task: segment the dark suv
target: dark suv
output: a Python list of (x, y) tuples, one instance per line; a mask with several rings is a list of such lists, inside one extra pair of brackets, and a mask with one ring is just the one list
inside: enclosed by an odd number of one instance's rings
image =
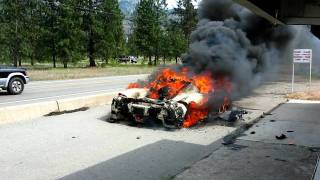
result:
[(24, 85), (28, 83), (29, 82), (29, 78), (27, 75), (26, 69), (13, 67), (0, 66), (0, 90), (7, 90), (9, 94), (15, 95), (20, 94), (22, 93), (24, 89)]

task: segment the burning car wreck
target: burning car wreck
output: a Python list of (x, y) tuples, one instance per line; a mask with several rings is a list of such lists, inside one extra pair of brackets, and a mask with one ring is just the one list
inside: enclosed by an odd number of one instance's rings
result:
[[(162, 122), (165, 127), (186, 128), (190, 127), (206, 119), (211, 119), (212, 114), (218, 114), (224, 112), (229, 108), (232, 101), (239, 99), (248, 95), (256, 88), (276, 73), (276, 67), (279, 62), (287, 57), (286, 50), (289, 46), (295, 32), (293, 28), (281, 26), (274, 27), (271, 23), (229, 0), (203, 0), (199, 9), (199, 22), (190, 37), (190, 43), (187, 52), (181, 56), (182, 63), (175, 66), (163, 69), (151, 75), (147, 81), (130, 84), (127, 90), (119, 94), (113, 101), (110, 122), (116, 122), (122, 120), (130, 120), (134, 122), (141, 123), (145, 122), (149, 120)], [(240, 110), (230, 113), (231, 118), (227, 117), (223, 117), (223, 119), (236, 119), (245, 113)]]
[[(226, 90), (229, 89), (229, 85), (227, 81), (219, 80), (213, 80), (210, 73), (205, 73), (195, 76), (194, 76), (185, 68), (179, 71), (168, 68), (159, 72), (156, 76), (154, 80), (143, 86), (136, 83), (129, 85), (128, 89), (120, 93), (113, 100), (111, 108), (111, 116), (108, 122), (115, 122), (123, 120), (132, 121), (139, 123), (143, 123), (147, 121), (158, 121), (162, 123), (165, 128), (175, 128), (190, 127), (207, 118), (208, 114), (212, 112), (210, 107), (208, 101), (214, 90), (214, 87), (222, 88)], [(225, 96), (222, 105), (214, 110), (218, 113), (226, 110), (229, 105), (228, 97)]]

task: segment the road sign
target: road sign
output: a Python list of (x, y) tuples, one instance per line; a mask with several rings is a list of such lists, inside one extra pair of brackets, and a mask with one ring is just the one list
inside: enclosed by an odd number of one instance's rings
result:
[(309, 88), (311, 88), (312, 74), (312, 49), (294, 49), (293, 54), (293, 61), (292, 78), (292, 92), (294, 91), (294, 87), (295, 73), (295, 63), (306, 63), (310, 64), (309, 84)]
[(312, 49), (294, 49), (293, 55), (293, 59), (294, 63), (311, 63), (312, 59)]

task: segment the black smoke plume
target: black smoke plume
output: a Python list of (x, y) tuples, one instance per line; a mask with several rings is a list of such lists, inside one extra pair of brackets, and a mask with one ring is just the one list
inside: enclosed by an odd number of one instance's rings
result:
[[(254, 14), (247, 9), (235, 3), (231, 0), (204, 0), (200, 3), (199, 10), (199, 22), (190, 37), (190, 46), (188, 52), (182, 55), (183, 64), (170, 68), (178, 71), (186, 67), (194, 74), (201, 74), (209, 71), (213, 75), (212, 79), (216, 79), (222, 77), (231, 82), (232, 90), (231, 94), (224, 89), (215, 89), (209, 100), (209, 109), (214, 110), (218, 109), (224, 102), (224, 97), (228, 96), (231, 101), (232, 101), (250, 94), (252, 90), (260, 85), (274, 73), (282, 59), (288, 60), (288, 47), (292, 48), (292, 42), (295, 38), (296, 28), (288, 26), (273, 25), (268, 21)], [(142, 86), (154, 80), (161, 69), (151, 74), (146, 82), (137, 82)]]
[[(210, 71), (215, 76), (222, 76), (228, 78), (232, 85), (232, 100), (242, 97), (248, 94), (255, 88), (261, 84), (268, 75), (275, 69), (282, 58), (287, 55), (286, 49), (293, 38), (294, 30), (287, 26), (275, 26), (264, 19), (257, 16), (245, 8), (237, 4), (230, 0), (203, 0), (200, 5), (199, 10), (200, 21), (191, 36), (191, 42), (189, 50), (183, 57), (183, 66), (187, 66), (196, 73)], [(219, 95), (215, 94), (214, 97), (219, 99)]]

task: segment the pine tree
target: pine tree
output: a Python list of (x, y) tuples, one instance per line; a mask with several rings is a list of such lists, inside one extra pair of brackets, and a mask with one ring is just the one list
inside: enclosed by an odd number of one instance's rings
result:
[(0, 3), (1, 10), (0, 14), (1, 18), (1, 25), (0, 23), (1, 31), (0, 29), (1, 35), (1, 46), (4, 51), (5, 49), (7, 55), (12, 58), (12, 62), (14, 66), (21, 65), (23, 56), (25, 55), (24, 48), (26, 41), (25, 36), (26, 32), (25, 29), (27, 25), (26, 15), (26, 9), (24, 8), (28, 6), (29, 1), (21, 0), (2, 0)]
[(194, 6), (192, 2), (194, 1), (192, 0), (178, 0), (177, 5), (178, 7), (174, 9), (174, 14), (178, 16), (178, 21), (175, 23), (179, 24), (181, 30), (184, 32), (185, 38), (189, 39), (191, 34), (191, 33), (196, 25), (197, 21), (197, 11)]
[(139, 54), (143, 55), (149, 58), (149, 65), (153, 64), (152, 63), (152, 56), (156, 54), (157, 49), (159, 40), (160, 25), (157, 6), (156, 5), (154, 0), (141, 0), (137, 6), (134, 16), (133, 38), (134, 44)]
[(25, 16), (28, 25), (25, 27), (26, 35), (26, 55), (30, 60), (31, 65), (33, 66), (36, 60), (37, 61), (41, 61), (41, 58), (43, 58), (44, 54), (43, 55), (44, 46), (41, 45), (42, 35), (43, 31), (43, 27), (41, 26), (42, 16), (42, 11), (41, 6), (42, 8), (42, 2), (38, 0), (29, 0), (29, 3), (27, 7), (25, 7), (27, 12)]
[(69, 62), (77, 62), (81, 57), (81, 34), (79, 13), (76, 7), (76, 0), (63, 1), (65, 0), (48, 0), (44, 1), (45, 9), (45, 17), (43, 25), (44, 29), (43, 39), (43, 44), (47, 44), (45, 49), (48, 51), (48, 55), (52, 58), (53, 67), (56, 67), (57, 60), (60, 60), (63, 64), (66, 69)]
[(107, 60), (111, 57), (117, 56), (122, 51), (124, 44), (124, 35), (122, 27), (122, 22), (123, 16), (120, 10), (119, 5), (117, 0), (88, 0), (84, 1), (79, 1), (78, 6), (83, 12), (82, 19), (82, 27), (85, 35), (86, 43), (86, 49), (88, 57), (89, 57), (90, 67), (96, 66), (95, 58), (99, 58)]
[(41, 44), (44, 45), (45, 56), (47, 56), (52, 60), (53, 66), (55, 69), (57, 67), (56, 62), (57, 64), (57, 43), (58, 39), (57, 34), (58, 27), (57, 26), (59, 13), (58, 15), (59, 10), (58, 3), (60, 3), (56, 0), (44, 0), (43, 3), (42, 8), (44, 12), (44, 17), (42, 23), (41, 21), (41, 25), (43, 28), (42, 40)]
[(105, 59), (108, 64), (108, 58), (116, 57), (123, 53), (124, 47), (124, 42), (125, 44), (124, 35), (122, 21), (124, 16), (123, 16), (119, 7), (118, 0), (104, 0), (101, 6), (101, 11), (104, 12), (102, 16), (98, 16), (98, 21), (100, 21), (102, 26), (99, 32), (101, 39), (97, 42), (96, 47), (97, 51), (97, 57), (102, 58), (100, 59)]

